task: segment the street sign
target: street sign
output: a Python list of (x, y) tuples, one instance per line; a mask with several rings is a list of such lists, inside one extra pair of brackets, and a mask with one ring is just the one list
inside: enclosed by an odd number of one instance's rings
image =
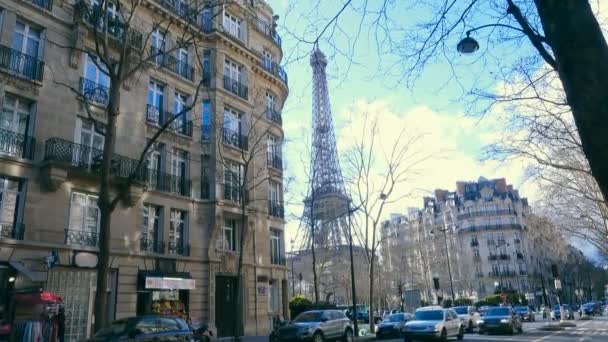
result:
[(561, 290), (562, 286), (561, 288), (561, 281), (559, 279), (555, 279), (554, 282), (555, 289), (560, 290)]

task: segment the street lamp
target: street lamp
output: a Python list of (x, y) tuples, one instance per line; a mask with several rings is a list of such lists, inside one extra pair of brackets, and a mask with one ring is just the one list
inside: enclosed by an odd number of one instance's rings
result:
[[(443, 233), (444, 242), (445, 242), (446, 255), (448, 271), (449, 278), (450, 282), (450, 286), (452, 298), (452, 303), (456, 300), (453, 285), (453, 281), (451, 272), (451, 268), (449, 256), (449, 255), (446, 232), (449, 231), (447, 227), (443, 229), (437, 229)], [(429, 234), (434, 235), (434, 231), (432, 229)]]
[(466, 37), (459, 41), (457, 45), (457, 49), (459, 53), (466, 54), (471, 54), (475, 52), (479, 49), (479, 43), (475, 39), (470, 37), (470, 33), (483, 28), (490, 27), (503, 27), (515, 30), (520, 32), (525, 33), (522, 29), (512, 26), (503, 24), (489, 24), (483, 25), (466, 31)]

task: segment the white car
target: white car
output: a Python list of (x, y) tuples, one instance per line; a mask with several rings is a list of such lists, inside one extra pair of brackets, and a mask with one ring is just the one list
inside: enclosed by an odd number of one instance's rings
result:
[(403, 329), (404, 341), (408, 342), (414, 339), (437, 339), (443, 341), (450, 337), (455, 337), (459, 340), (463, 339), (465, 331), (464, 325), (454, 310), (450, 309), (446, 309), (439, 307), (424, 307), (416, 310), (414, 316), (414, 320), (405, 323)]
[(477, 322), (480, 318), (479, 314), (474, 307), (470, 306), (458, 306), (452, 308), (458, 315), (459, 318), (463, 323), (468, 332), (473, 331), (473, 329), (477, 327)]

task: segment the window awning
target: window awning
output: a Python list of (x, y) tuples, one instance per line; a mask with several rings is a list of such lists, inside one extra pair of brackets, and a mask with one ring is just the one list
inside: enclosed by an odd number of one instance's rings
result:
[(24, 265), (20, 262), (16, 261), (9, 261), (9, 264), (16, 270), (20, 273), (24, 275), (33, 282), (44, 282), (46, 281), (46, 277), (44, 272), (31, 271)]

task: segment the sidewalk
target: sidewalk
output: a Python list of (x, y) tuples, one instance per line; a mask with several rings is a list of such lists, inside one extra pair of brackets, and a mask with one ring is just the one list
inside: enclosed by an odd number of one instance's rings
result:
[[(241, 342), (269, 342), (269, 337), (267, 336), (245, 336), (241, 337)], [(364, 342), (375, 341), (377, 336), (370, 334), (369, 335), (360, 337), (355, 337), (355, 341), (360, 342)], [(234, 339), (231, 337), (223, 337), (221, 338), (214, 338), (210, 341), (215, 342), (230, 342)]]

